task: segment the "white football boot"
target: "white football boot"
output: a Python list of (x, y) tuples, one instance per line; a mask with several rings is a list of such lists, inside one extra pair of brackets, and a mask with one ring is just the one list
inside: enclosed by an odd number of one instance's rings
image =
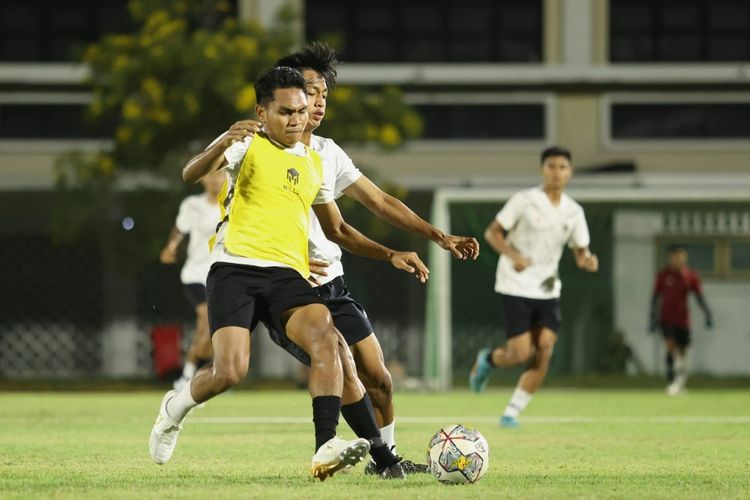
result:
[(154, 462), (161, 465), (169, 461), (176, 446), (177, 438), (182, 426), (184, 419), (177, 421), (167, 414), (166, 408), (167, 402), (173, 397), (177, 395), (177, 391), (169, 390), (162, 400), (157, 418), (150, 434), (149, 447), (150, 455)]
[(370, 445), (368, 440), (361, 438), (349, 441), (336, 437), (334, 437), (321, 446), (312, 458), (311, 475), (323, 481), (337, 472), (356, 464), (363, 460), (369, 451)]

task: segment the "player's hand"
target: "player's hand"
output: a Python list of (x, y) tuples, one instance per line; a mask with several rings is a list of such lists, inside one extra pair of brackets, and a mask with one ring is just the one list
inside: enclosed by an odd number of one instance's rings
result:
[(597, 272), (599, 267), (598, 259), (596, 255), (592, 254), (584, 258), (581, 264), (580, 263), (580, 268), (586, 271), (591, 272)]
[(323, 277), (328, 276), (326, 269), (331, 265), (327, 262), (313, 259), (309, 259), (309, 268), (311, 273), (315, 275)]
[(244, 140), (246, 136), (247, 138), (262, 130), (262, 123), (255, 120), (242, 120), (234, 123), (227, 131), (222, 139), (222, 145), (226, 148), (230, 147), (233, 143)]
[(177, 259), (177, 253), (175, 248), (171, 246), (167, 246), (160, 252), (160, 262), (164, 264), (172, 264), (176, 263)]
[(714, 325), (712, 316), (706, 316), (705, 319), (705, 325), (706, 329), (711, 330), (712, 330)]
[(462, 236), (446, 235), (439, 243), (440, 247), (450, 252), (456, 258), (462, 260), (468, 260), (466, 259), (476, 260), (479, 254), (479, 243), (475, 238)]
[(422, 283), (425, 283), (429, 277), (429, 270), (415, 252), (394, 252), (391, 256), (389, 260), (394, 267), (415, 275)]
[(531, 261), (520, 255), (513, 259), (513, 266), (514, 270), (518, 272), (522, 272), (531, 265)]

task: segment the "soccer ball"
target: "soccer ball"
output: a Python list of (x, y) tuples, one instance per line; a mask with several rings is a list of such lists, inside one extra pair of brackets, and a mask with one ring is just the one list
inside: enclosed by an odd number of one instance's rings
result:
[(450, 425), (439, 430), (431, 439), (428, 446), (427, 459), (431, 472), (437, 480), (443, 483), (460, 484), (473, 483), (479, 480), (486, 472), (489, 466), (489, 447), (486, 440), (479, 431), (459, 425)]

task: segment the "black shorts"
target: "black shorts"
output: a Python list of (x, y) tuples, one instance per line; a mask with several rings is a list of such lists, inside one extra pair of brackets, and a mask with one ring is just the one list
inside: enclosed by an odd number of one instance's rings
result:
[(665, 339), (673, 339), (677, 345), (684, 348), (690, 345), (691, 338), (690, 337), (690, 330), (685, 328), (679, 327), (672, 325), (665, 324), (661, 324), (661, 328), (662, 334)]
[(517, 336), (530, 330), (535, 327), (546, 327), (557, 333), (559, 330), (561, 322), (561, 312), (559, 299), (534, 299), (508, 295), (504, 295), (504, 309), (505, 315), (506, 337), (511, 338)]
[(251, 331), (256, 327), (259, 321), (263, 321), (276, 336), (275, 341), (290, 352), (295, 351), (295, 357), (306, 353), (285, 336), (285, 323), (282, 318), (284, 311), (296, 307), (323, 302), (309, 282), (293, 269), (277, 267), (260, 267), (226, 263), (215, 263), (208, 274), (207, 288), (210, 330), (212, 334), (222, 327), (235, 326), (246, 328)]
[(206, 286), (200, 283), (191, 283), (183, 285), (183, 291), (193, 307), (195, 307), (199, 305), (207, 302)]
[[(373, 333), (373, 328), (363, 307), (352, 298), (341, 276), (329, 282), (314, 289), (323, 302), (330, 310), (335, 326), (342, 334), (349, 346), (354, 345)], [(269, 334), (272, 340), (291, 354), (302, 363), (309, 366), (311, 361), (309, 355), (290, 342), (267, 323), (264, 322), (269, 330)]]
[(373, 328), (362, 305), (354, 300), (344, 282), (343, 277), (339, 276), (330, 282), (315, 289), (330, 310), (335, 326), (342, 334), (349, 345), (353, 345), (364, 339), (373, 333)]

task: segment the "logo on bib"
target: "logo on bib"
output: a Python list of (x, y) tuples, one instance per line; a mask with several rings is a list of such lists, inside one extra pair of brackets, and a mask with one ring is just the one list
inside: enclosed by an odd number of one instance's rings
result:
[(293, 168), (289, 168), (286, 173), (286, 182), (283, 187), (283, 189), (291, 193), (299, 195), (298, 187), (300, 179), (300, 175), (298, 171)]
[(292, 168), (291, 168), (287, 170), (287, 182), (288, 182), (293, 185), (298, 185), (299, 183), (299, 173), (296, 169)]

